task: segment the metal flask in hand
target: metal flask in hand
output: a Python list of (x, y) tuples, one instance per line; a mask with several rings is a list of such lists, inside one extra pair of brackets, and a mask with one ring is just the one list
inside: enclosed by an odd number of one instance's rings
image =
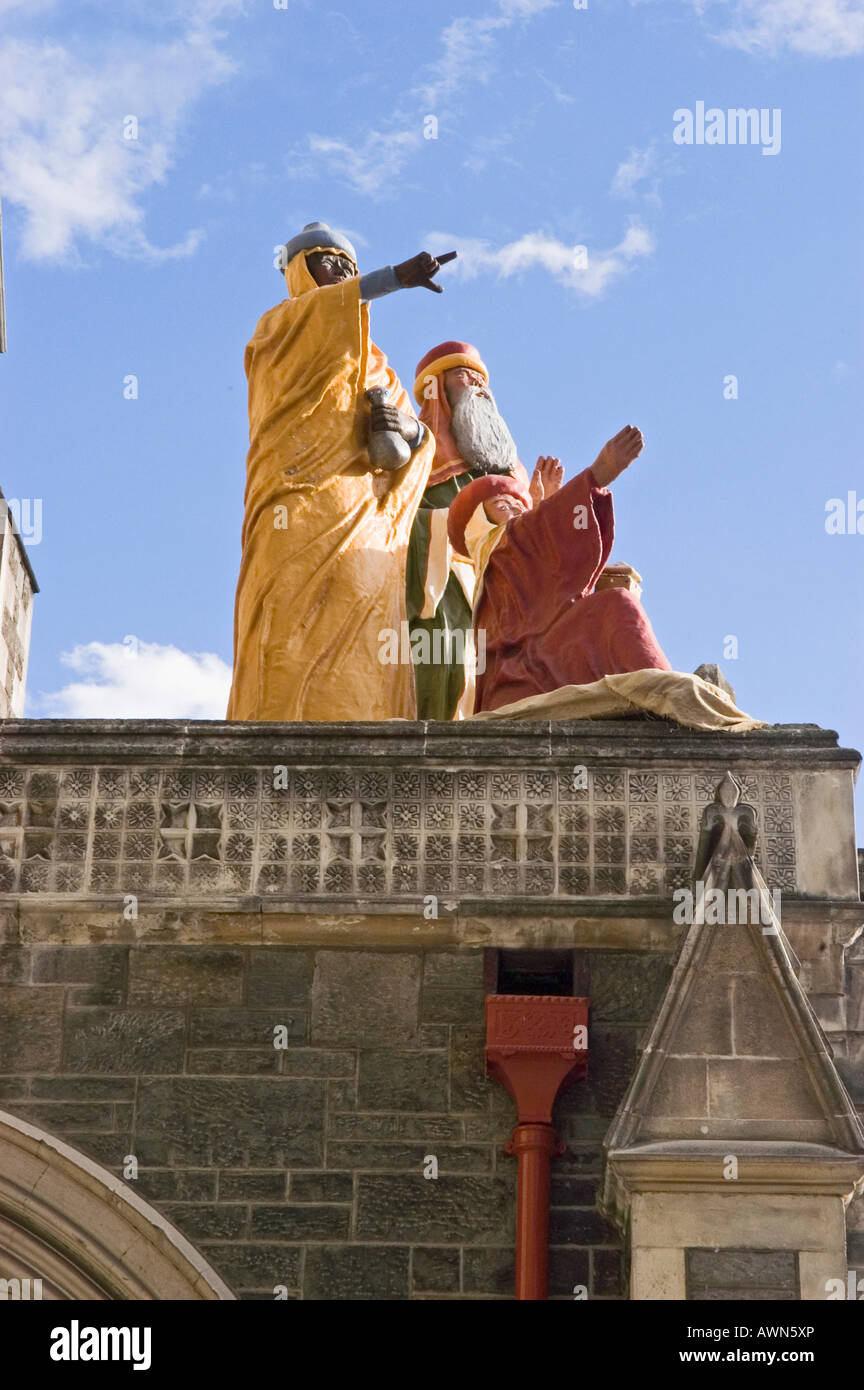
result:
[[(368, 453), (372, 467), (392, 472), (401, 468), (409, 462), (411, 457), (411, 449), (400, 433), (389, 430), (370, 430)], [(366, 398), (372, 408), (388, 403), (388, 391), (384, 388), (379, 387), (366, 390)]]

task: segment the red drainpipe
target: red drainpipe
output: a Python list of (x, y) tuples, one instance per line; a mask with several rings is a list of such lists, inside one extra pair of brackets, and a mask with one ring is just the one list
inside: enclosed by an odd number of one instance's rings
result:
[(553, 1154), (564, 1152), (552, 1125), (552, 1108), (563, 1082), (583, 1078), (587, 1073), (587, 1037), (588, 999), (551, 996), (489, 995), (486, 999), (486, 1073), (501, 1082), (516, 1103), (518, 1119), (508, 1151), (517, 1156), (518, 1181), (516, 1272), (516, 1300), (544, 1300), (547, 1296), (550, 1162)]

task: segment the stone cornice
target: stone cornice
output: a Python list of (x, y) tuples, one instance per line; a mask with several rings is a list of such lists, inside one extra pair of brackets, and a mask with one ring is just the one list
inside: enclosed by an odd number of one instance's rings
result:
[(95, 764), (181, 760), (190, 765), (220, 761), (246, 763), (328, 764), (337, 752), (340, 763), (364, 762), (373, 757), (392, 766), (421, 758), (428, 767), (440, 759), (472, 763), (573, 759), (581, 747), (590, 758), (636, 765), (673, 762), (759, 765), (764, 760), (774, 768), (813, 766), (857, 769), (862, 757), (857, 751), (839, 747), (837, 733), (812, 724), (780, 725), (738, 734), (689, 730), (663, 719), (637, 719), (595, 721), (513, 721), (466, 723), (391, 721), (380, 723), (244, 723), (221, 721), (154, 720), (7, 720), (0, 722), (0, 762), (70, 762)]
[[(847, 1196), (864, 1188), (864, 1155), (817, 1144), (782, 1142), (746, 1142), (731, 1138), (727, 1143), (690, 1141), (651, 1144), (609, 1152), (607, 1161), (617, 1186), (619, 1198), (645, 1192), (760, 1192)], [(731, 1154), (737, 1161), (737, 1176), (734, 1181), (723, 1178), (724, 1167)]]

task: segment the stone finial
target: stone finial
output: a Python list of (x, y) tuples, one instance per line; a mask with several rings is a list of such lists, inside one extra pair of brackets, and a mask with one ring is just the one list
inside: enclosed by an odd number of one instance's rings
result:
[(719, 689), (731, 699), (733, 703), (737, 703), (735, 691), (719, 667), (716, 663), (702, 663), (693, 673), (706, 682), (713, 685)]
[(703, 808), (694, 872), (697, 880), (703, 880), (713, 862), (715, 873), (738, 873), (750, 863), (757, 838), (757, 815), (755, 807), (741, 800), (742, 786), (728, 769), (715, 788), (715, 799)]
[(741, 786), (728, 769), (715, 789), (715, 801), (728, 808), (736, 806), (740, 800)]

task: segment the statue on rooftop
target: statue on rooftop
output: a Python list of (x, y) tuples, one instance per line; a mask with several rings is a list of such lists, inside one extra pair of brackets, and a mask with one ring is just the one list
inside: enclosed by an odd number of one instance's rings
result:
[[(418, 286), (441, 292), (433, 278), (445, 259), (425, 254), (359, 277), (356, 253), (347, 238), (322, 223), (310, 223), (284, 247), (282, 266), (290, 297), (264, 313), (246, 350), (250, 429), (241, 562), (235, 609), (234, 671), (227, 718), (238, 720), (375, 720), (416, 715), (412, 667), (381, 663), (380, 634), (405, 622), (405, 566), (409, 531), (429, 473), (434, 445), (394, 371), (369, 335), (369, 301), (399, 289)], [(387, 451), (370, 450), (370, 431), (399, 435), (408, 447), (408, 461), (386, 473)], [(367, 391), (386, 391), (370, 405)]]
[(474, 625), (485, 633), (485, 671), (478, 673), (475, 711), (490, 711), (535, 696), (629, 672), (671, 669), (635, 592), (619, 585), (592, 592), (611, 552), (614, 530), (613, 500), (607, 486), (632, 463), (644, 447), (640, 430), (627, 425), (603, 447), (593, 465), (562, 486), (563, 469), (558, 459), (541, 459), (530, 492), (511, 476), (488, 476), (469, 483), (449, 508), (449, 536), (454, 552), (472, 558), (476, 574)]
[(407, 572), (407, 604), (412, 643), (422, 652), (418, 639), (426, 634), (429, 660), (415, 660), (418, 717), (422, 719), (450, 719), (470, 716), (474, 707), (474, 654), (471, 641), (474, 568), (471, 560), (453, 553), (447, 534), (447, 509), (462, 489), (483, 476), (511, 476), (528, 488), (528, 475), (517, 456), (515, 443), (491, 391), (488, 369), (475, 346), (453, 339), (430, 349), (417, 366), (414, 390), (422, 421), (435, 437), (435, 452), (431, 472), (411, 531)]

